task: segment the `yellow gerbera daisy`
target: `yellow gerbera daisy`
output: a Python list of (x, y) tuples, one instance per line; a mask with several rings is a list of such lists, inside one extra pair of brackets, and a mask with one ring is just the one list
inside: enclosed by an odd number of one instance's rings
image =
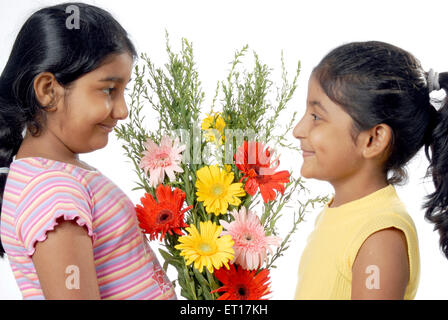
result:
[(215, 129), (219, 132), (220, 136), (218, 141), (219, 145), (223, 144), (225, 140), (224, 131), (226, 124), (224, 120), (221, 116), (220, 113), (211, 113), (206, 115), (208, 116), (202, 121), (201, 125), (201, 129), (205, 131), (206, 131), (205, 134), (207, 141), (212, 142), (216, 141), (215, 132), (210, 129)]
[(204, 265), (208, 269), (210, 273), (213, 273), (214, 269), (219, 270), (224, 264), (228, 270), (229, 268), (228, 262), (232, 260), (234, 256), (234, 251), (232, 247), (234, 243), (230, 235), (219, 236), (222, 231), (223, 227), (216, 224), (210, 221), (205, 222), (200, 222), (200, 234), (195, 225), (186, 228), (188, 235), (179, 237), (180, 244), (176, 245), (175, 248), (181, 250), (180, 256), (184, 256), (187, 266), (194, 262), (194, 267), (202, 273)]
[(238, 206), (241, 202), (240, 198), (246, 194), (242, 187), (243, 183), (233, 183), (234, 177), (233, 172), (227, 172), (216, 165), (208, 166), (203, 167), (196, 172), (197, 177), (196, 186), (197, 190), (196, 195), (198, 196), (197, 200), (203, 202), (206, 209), (207, 213), (213, 213), (217, 215), (227, 213), (229, 203), (230, 205)]

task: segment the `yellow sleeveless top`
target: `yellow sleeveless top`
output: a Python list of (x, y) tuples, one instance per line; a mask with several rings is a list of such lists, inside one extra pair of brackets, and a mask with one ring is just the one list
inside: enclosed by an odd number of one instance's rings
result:
[(420, 274), (420, 264), (417, 232), (415, 226), (404, 205), (399, 198), (393, 185), (388, 186), (357, 200), (347, 203), (335, 208), (329, 208), (334, 199), (334, 195), (316, 219), (315, 228), (309, 236), (299, 264), (298, 281), (295, 294), (295, 299), (351, 299), (352, 266), (358, 251), (365, 240), (372, 234), (379, 230), (394, 227), (403, 231), (407, 241), (410, 275), (407, 287), (405, 291), (404, 299), (413, 299), (416, 295)]

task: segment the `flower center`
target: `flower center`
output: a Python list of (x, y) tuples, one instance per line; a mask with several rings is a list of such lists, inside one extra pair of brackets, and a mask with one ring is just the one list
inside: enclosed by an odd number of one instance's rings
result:
[(170, 165), (170, 157), (169, 153), (165, 152), (160, 152), (162, 153), (157, 154), (156, 158), (158, 166), (163, 166)]
[(242, 285), (240, 285), (240, 286), (236, 288), (238, 289), (237, 290), (239, 296), (240, 294), (241, 298), (245, 298), (246, 297), (248, 292), (248, 288), (246, 286)]
[(251, 241), (252, 239), (252, 235), (251, 234), (247, 234), (246, 233), (245, 238), (247, 241)]
[(211, 190), (213, 195), (216, 196), (221, 196), (223, 193), (224, 189), (222, 185), (220, 184), (216, 184), (212, 186), (212, 190)]
[(199, 250), (204, 254), (208, 254), (212, 253), (213, 249), (210, 245), (209, 243), (203, 242), (199, 244)]
[(160, 211), (158, 217), (157, 216), (157, 221), (159, 224), (163, 224), (170, 220), (172, 216), (172, 212), (171, 211), (167, 209), (164, 209)]

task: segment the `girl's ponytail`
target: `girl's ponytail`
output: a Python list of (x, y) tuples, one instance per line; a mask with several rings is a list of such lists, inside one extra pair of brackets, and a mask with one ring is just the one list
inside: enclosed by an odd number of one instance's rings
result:
[[(0, 168), (7, 168), (9, 167), (23, 140), (22, 133), (25, 123), (22, 115), (11, 93), (13, 92), (12, 87), (0, 76)], [(7, 178), (7, 172), (0, 172), (0, 208), (2, 207), (4, 190)], [(0, 240), (0, 257), (3, 257), (5, 251)]]
[[(428, 75), (429, 93), (431, 93), (432, 89), (436, 90), (440, 88), (445, 90), (445, 97), (443, 101), (438, 101), (437, 109), (433, 108), (433, 125), (428, 128), (429, 130), (428, 140), (425, 144), (425, 150), (426, 156), (430, 163), (428, 168), (427, 175), (432, 177), (435, 188), (434, 192), (430, 194), (426, 197), (426, 201), (423, 207), (426, 209), (425, 218), (435, 225), (434, 230), (438, 230), (440, 235), (440, 248), (448, 259), (448, 72), (442, 73), (434, 78), (431, 71)], [(429, 153), (430, 149), (431, 155)]]

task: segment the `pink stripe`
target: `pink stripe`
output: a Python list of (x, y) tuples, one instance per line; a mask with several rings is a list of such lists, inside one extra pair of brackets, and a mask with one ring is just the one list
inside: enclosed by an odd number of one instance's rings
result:
[[(96, 259), (101, 259), (105, 256), (116, 250), (112, 250), (106, 247), (102, 250), (99, 251), (95, 256)], [(135, 237), (133, 238), (130, 237), (129, 239), (123, 239), (120, 243), (121, 246), (124, 246), (135, 240)], [(115, 240), (115, 239), (120, 237), (123, 233), (119, 233), (121, 234), (118, 234), (114, 237), (110, 239), (110, 241)], [(105, 237), (109, 236), (107, 235), (103, 236), (102, 232), (101, 234), (101, 238)], [(98, 243), (102, 244), (101, 243), (97, 238), (97, 243)]]
[[(55, 182), (53, 181), (51, 184), (47, 183), (47, 185), (39, 190), (39, 192), (36, 192), (32, 193), (34, 194), (28, 201), (34, 204), (36, 200), (36, 198), (40, 198), (44, 194), (50, 189), (63, 186), (73, 190), (73, 185), (64, 180), (65, 181)], [(26, 198), (31, 190), (28, 190), (28, 193), (22, 195), (21, 199), (22, 199)], [(44, 201), (48, 198), (55, 193), (50, 193), (44, 197)], [(43, 182), (47, 182), (44, 180), (37, 183), (33, 183), (34, 185), (39, 184)], [(84, 199), (77, 197), (80, 200), (84, 200)], [(47, 179), (50, 178), (54, 178), (52, 177), (48, 177)], [(43, 202), (42, 199), (39, 203)], [(75, 190), (78, 192), (79, 194), (79, 190)]]
[(106, 180), (107, 181), (103, 181), (99, 184), (94, 186), (94, 189), (91, 191), (94, 192), (96, 194), (100, 194), (98, 193), (104, 192), (104, 196), (103, 196), (100, 198), (98, 198), (98, 195), (96, 195), (96, 199), (99, 199), (98, 202), (102, 199), (106, 197), (107, 197), (108, 193), (107, 191), (103, 191), (104, 188), (109, 187), (112, 191), (113, 187), (110, 182)]
[(31, 283), (22, 283), (21, 288), (21, 290), (23, 290), (36, 289), (36, 285), (35, 285)]
[[(34, 216), (34, 212), (35, 208), (39, 207), (42, 203), (46, 201), (59, 191), (54, 187), (70, 187), (69, 184), (58, 183), (57, 185), (53, 184), (47, 186), (43, 188), (27, 201), (32, 204), (24, 210), (28, 216)], [(64, 192), (71, 194), (75, 198), (82, 202), (84, 200), (78, 197), (79, 193), (73, 192), (66, 188)], [(39, 215), (32, 219), (33, 222), (37, 218), (41, 219), (39, 218), (47, 212), (41, 212)], [(57, 203), (57, 199), (48, 205), (53, 206)], [(23, 231), (27, 233), (29, 227)], [(55, 190), (49, 190), (54, 188)], [(21, 223), (18, 227), (21, 227)], [(53, 191), (49, 193), (48, 191)], [(19, 220), (23, 220), (23, 218)]]
[[(136, 262), (140, 261), (140, 257), (138, 256), (132, 256), (131, 258), (118, 262), (120, 263), (110, 264), (110, 268), (107, 269), (107, 273), (105, 273), (105, 271), (98, 273), (98, 277), (104, 277), (111, 273), (116, 272), (117, 268), (123, 268), (123, 269)], [(125, 254), (127, 253), (123, 253), (123, 254), (116, 256), (113, 257), (114, 259), (119, 258)], [(135, 248), (135, 246), (131, 247), (134, 248)]]
[(11, 194), (15, 196), (20, 196), (20, 194), (22, 190), (18, 188), (14, 187), (11, 185), (9, 185), (8, 191), (9, 196), (11, 196)]
[[(55, 217), (53, 215), (49, 216), (48, 214), (50, 210), (42, 211), (34, 214), (30, 214), (29, 217), (31, 219), (27, 219), (27, 226), (22, 232), (22, 238), (25, 242), (25, 239), (32, 238), (37, 234), (38, 234), (41, 227), (45, 225)], [(51, 203), (49, 209), (52, 211), (57, 211), (59, 205), (63, 204), (72, 205), (72, 202), (65, 202), (61, 200), (56, 202), (56, 201)], [(84, 215), (82, 211), (78, 210), (78, 214), (83, 220), (88, 221), (89, 218)], [(24, 222), (17, 226), (21, 228)], [(37, 230), (33, 233), (30, 233), (33, 229)], [(61, 206), (66, 208), (69, 206)]]
[(118, 295), (124, 292), (130, 288), (131, 288), (137, 283), (141, 282), (143, 280), (139, 277), (136, 278), (132, 280), (132, 281), (122, 285), (120, 285), (110, 290), (109, 291), (107, 295), (105, 295), (105, 297), (109, 297), (113, 295)]
[[(56, 218), (54, 214), (58, 210), (53, 210), (54, 206), (51, 211), (56, 211), (50, 216), (43, 216), (48, 219), (44, 220), (43, 217), (40, 223), (31, 224), (30, 230), (27, 234), (24, 231), (23, 237), (27, 248), (35, 238), (36, 240), (41, 233), (42, 227), (46, 225), (50, 221), (55, 220), (49, 225), (53, 228), (56, 223), (57, 218), (63, 217), (60, 215)], [(90, 232), (91, 228), (91, 224), (88, 223), (89, 219), (78, 210), (78, 214), (68, 214), (70, 215), (63, 214), (66, 216), (66, 220), (73, 220), (78, 217), (77, 222), (79, 224), (86, 225), (89, 231), (89, 235), (93, 233), (93, 231)], [(36, 231), (32, 234), (31, 231), (34, 227)], [(64, 202), (60, 201), (57, 203), (60, 204)]]
[[(34, 172), (25, 170), (26, 169), (21, 170), (23, 169), (19, 166), (14, 166), (14, 167), (11, 173), (10, 171), (10, 176), (12, 176), (14, 178), (20, 176), (20, 175), (25, 176), (32, 177), (33, 174), (35, 174)], [(9, 180), (9, 177), (8, 178)]]
[(84, 200), (78, 197), (79, 193), (76, 193), (65, 187), (70, 187), (68, 184), (64, 185), (61, 183), (57, 184), (59, 185), (49, 185), (49, 186), (42, 189), (37, 193), (31, 197), (28, 201), (31, 205), (25, 209), (27, 213), (28, 212), (32, 213), (35, 208), (40, 206), (42, 203), (46, 201), (58, 192), (61, 190), (49, 190), (51, 189), (55, 189), (55, 187), (64, 187), (64, 192), (70, 193), (71, 195), (79, 201), (80, 201)]
[[(103, 210), (104, 210), (104, 213), (106, 213), (113, 207), (117, 205), (117, 202), (114, 202), (110, 201), (107, 206), (105, 206)], [(98, 199), (97, 203), (99, 203), (104, 200), (102, 199), (107, 199), (109, 192), (106, 192), (104, 197), (103, 197), (100, 199)], [(105, 201), (106, 203), (109, 201)]]
[[(130, 259), (119, 262), (121, 263), (110, 264), (109, 268), (97, 273), (98, 278), (107, 278), (107, 276), (117, 271), (118, 270), (126, 268), (135, 263), (139, 261), (140, 258), (136, 257), (135, 257), (130, 258)], [(100, 280), (102, 284), (105, 284), (110, 282), (111, 281), (104, 280)]]
[(102, 229), (101, 232), (105, 236), (109, 235), (112, 232), (121, 229), (122, 227), (126, 227), (126, 229), (118, 235), (124, 234), (132, 225), (133, 224), (129, 223), (128, 219), (124, 219), (127, 217), (122, 217), (106, 228)]

